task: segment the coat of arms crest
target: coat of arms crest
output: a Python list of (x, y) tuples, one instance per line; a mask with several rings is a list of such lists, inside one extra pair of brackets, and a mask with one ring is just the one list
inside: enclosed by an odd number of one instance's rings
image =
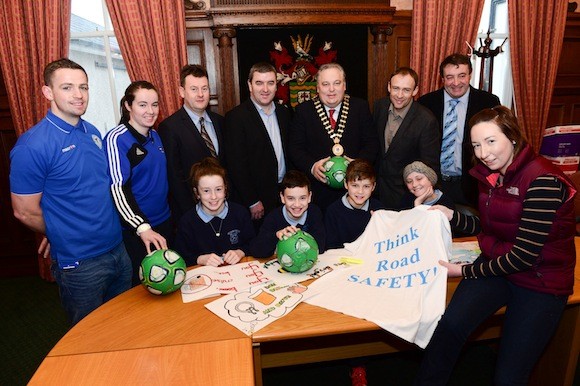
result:
[(300, 34), (295, 38), (290, 36), (294, 52), (294, 56), (290, 54), (287, 48), (283, 46), (281, 41), (273, 43), (274, 49), (270, 51), (270, 59), (274, 64), (277, 71), (278, 88), (276, 94), (276, 100), (293, 108), (300, 103), (310, 99), (316, 95), (316, 83), (314, 79), (319, 67), (323, 64), (336, 61), (337, 51), (332, 48), (332, 42), (325, 41), (323, 45), (319, 47), (315, 56), (310, 54), (314, 37), (307, 34), (304, 40)]

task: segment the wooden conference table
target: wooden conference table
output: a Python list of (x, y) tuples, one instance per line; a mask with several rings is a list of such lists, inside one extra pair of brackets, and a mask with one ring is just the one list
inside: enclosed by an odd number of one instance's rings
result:
[[(141, 287), (136, 287), (100, 307), (81, 321), (65, 335), (49, 353), (30, 381), (29, 385), (77, 385), (82, 384), (101, 385), (166, 384), (215, 385), (262, 385), (262, 368), (300, 364), (416, 349), (416, 347), (381, 329), (373, 323), (303, 303), (283, 318), (265, 327), (249, 337), (208, 310), (203, 306), (214, 298), (183, 304), (179, 292), (163, 297), (153, 296)], [(531, 385), (572, 385), (580, 348), (580, 240), (576, 237), (577, 260), (574, 289), (556, 334), (536, 367), (532, 379)], [(499, 338), (503, 313), (502, 309), (475, 332), (471, 339), (480, 340)], [(459, 281), (451, 278), (448, 282), (448, 300), (453, 293)]]

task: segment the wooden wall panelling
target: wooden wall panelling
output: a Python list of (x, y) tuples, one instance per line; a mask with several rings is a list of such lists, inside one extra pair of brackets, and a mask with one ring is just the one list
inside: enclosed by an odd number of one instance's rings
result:
[(411, 33), (411, 25), (412, 11), (397, 11), (394, 15), (392, 23), (393, 27), (393, 34), (389, 37), (387, 47), (387, 57), (388, 59), (382, 75), (380, 85), (381, 90), (380, 97), (383, 97), (387, 95), (387, 86), (390, 76), (397, 68), (410, 65)]
[[(374, 101), (383, 97), (387, 96), (387, 86), (390, 74), (394, 72), (397, 68), (410, 65), (411, 35), (411, 27), (412, 11), (397, 11), (394, 15), (391, 23), (387, 25), (371, 26), (369, 32), (369, 64), (368, 75), (369, 77), (368, 98), (371, 109), (374, 105)], [(382, 31), (382, 37), (379, 35)]]
[[(188, 37), (187, 42), (187, 54), (188, 64), (196, 64), (205, 66), (206, 63), (204, 41), (203, 38), (200, 40), (190, 40)], [(188, 35), (198, 32), (203, 32), (201, 31), (188, 31)]]
[(411, 31), (412, 11), (396, 11), (393, 23), (396, 27), (392, 38), (390, 41), (390, 47), (389, 55), (392, 59), (391, 63), (392, 65), (392, 73), (397, 67), (410, 66), (411, 44)]
[(548, 116), (547, 127), (551, 127), (559, 125), (568, 120), (565, 119), (566, 115), (566, 106), (565, 102), (561, 101), (559, 97), (553, 96), (552, 99)]
[(568, 13), (566, 26), (563, 44), (549, 113), (547, 127), (561, 125), (580, 124), (580, 66), (578, 66), (578, 59), (580, 56), (580, 13)]
[(372, 26), (369, 32), (371, 36), (369, 37), (368, 60), (368, 99), (371, 110), (374, 105), (374, 101), (385, 96), (386, 91), (387, 79), (389, 73), (389, 57), (388, 53), (389, 39), (393, 35), (394, 25), (384, 25)]
[(220, 111), (223, 115), (239, 103), (239, 87), (237, 87), (237, 58), (236, 49), (234, 44), (235, 40), (236, 32), (235, 28), (231, 27), (218, 27), (213, 29), (213, 35), (217, 40), (217, 45), (219, 49), (219, 54), (220, 90), (221, 94), (219, 98), (220, 102)]
[(575, 99), (573, 103), (570, 103), (570, 122), (576, 124), (580, 124), (580, 97), (576, 97), (573, 99)]
[(548, 118), (547, 127), (562, 125), (580, 124), (580, 92), (575, 94), (563, 95), (553, 95), (550, 107)]
[(212, 6), (208, 12), (211, 16), (214, 26), (243, 26), (288, 25), (327, 24), (379, 24), (390, 21), (395, 9), (389, 6), (388, 1), (363, 4), (345, 3), (341, 4), (325, 2), (312, 2), (307, 4), (303, 2), (285, 1), (283, 5), (271, 4), (250, 4), (246, 5)]
[(207, 69), (210, 89), (210, 110), (221, 113), (220, 109), (221, 105), (219, 98), (221, 94), (220, 86), (219, 62), (219, 52), (215, 43), (212, 30), (206, 27), (204, 28), (193, 29), (191, 28), (187, 29), (187, 54), (188, 64), (198, 64), (203, 66)]

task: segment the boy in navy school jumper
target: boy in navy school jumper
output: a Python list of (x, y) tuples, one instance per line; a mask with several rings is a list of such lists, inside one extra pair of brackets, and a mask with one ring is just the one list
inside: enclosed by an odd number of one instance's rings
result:
[(250, 240), (256, 236), (248, 209), (234, 202), (228, 202), (226, 198), (227, 190), (225, 169), (220, 165), (218, 160), (212, 157), (207, 157), (192, 166), (190, 175), (195, 197), (197, 202), (196, 206), (184, 214), (180, 220), (173, 248), (185, 259), (187, 266), (196, 264), (203, 265), (218, 266), (224, 264), (236, 264), (248, 253)]
[(344, 247), (344, 243), (352, 242), (358, 238), (364, 231), (371, 217), (372, 211), (384, 208), (381, 202), (371, 196), (376, 186), (376, 175), (373, 167), (369, 161), (362, 159), (355, 159), (348, 165), (346, 173), (345, 186), (347, 193), (340, 199), (334, 202), (327, 208), (325, 216), (325, 221), (327, 236), (327, 249), (340, 248)]
[(269, 257), (273, 255), (278, 241), (284, 236), (290, 236), (300, 229), (312, 235), (315, 239), (318, 245), (320, 253), (324, 252), (326, 244), (326, 234), (321, 210), (315, 204), (311, 204), (312, 195), (310, 181), (304, 173), (292, 169), (286, 173), (280, 185), (280, 195), (281, 201), (284, 205), (271, 211), (264, 220), (257, 237), (250, 244), (250, 254), (254, 257)]

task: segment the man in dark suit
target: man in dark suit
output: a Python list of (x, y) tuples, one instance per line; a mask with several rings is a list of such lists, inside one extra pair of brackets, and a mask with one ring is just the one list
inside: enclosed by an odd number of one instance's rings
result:
[(348, 159), (362, 158), (374, 163), (378, 150), (377, 137), (372, 128), (372, 118), (367, 101), (346, 94), (346, 76), (343, 68), (338, 63), (330, 63), (320, 66), (316, 77), (318, 96), (297, 106), (290, 133), (288, 146), (290, 159), (297, 168), (309, 176), (312, 182), (313, 200), (324, 212), (327, 206), (344, 195), (345, 190), (330, 188), (326, 183), (324, 164), (332, 155), (343, 155)]
[[(484, 109), (494, 107), (500, 104), (499, 98), (491, 93), (476, 89), (470, 86), (472, 70), (472, 65), (468, 56), (455, 53), (445, 58), (440, 65), (439, 71), (443, 81), (443, 88), (424, 95), (418, 99), (418, 102), (432, 111), (439, 123), (443, 141), (446, 142), (444, 132), (446, 121), (445, 117), (451, 115), (452, 108), (451, 104), (455, 104), (457, 123), (450, 131), (450, 150), (453, 154), (448, 164), (441, 159), (441, 177), (442, 190), (451, 196), (455, 203), (477, 208), (477, 183), (469, 174), (469, 170), (473, 165), (473, 152), (470, 139), (468, 123), (472, 116)], [(443, 150), (441, 157), (446, 157)], [(443, 142), (441, 146), (447, 146)]]
[(276, 70), (271, 64), (263, 62), (254, 65), (250, 70), (248, 78), (248, 85), (250, 93), (250, 98), (227, 113), (225, 119), (225, 149), (225, 159), (231, 185), (230, 190), (232, 200), (240, 203), (249, 209), (255, 225), (258, 227), (264, 215), (279, 205), (278, 184), (282, 179), (288, 167), (285, 147), (287, 130), (290, 123), (290, 112), (287, 107), (273, 103), (277, 87)]
[(379, 195), (381, 200), (387, 209), (399, 209), (401, 205), (401, 200), (407, 188), (403, 179), (403, 168), (414, 161), (421, 161), (439, 173), (440, 137), (436, 119), (428, 109), (415, 102), (414, 98), (418, 92), (418, 75), (413, 69), (406, 67), (401, 67), (391, 75), (388, 85), (389, 97), (380, 99), (375, 102), (373, 113), (374, 127), (378, 134), (380, 146), (380, 153), (378, 163), (378, 179)]
[(179, 93), (184, 100), (183, 107), (160, 123), (159, 131), (165, 150), (167, 161), (170, 198), (170, 205), (174, 222), (177, 223), (182, 215), (194, 206), (194, 199), (189, 177), (191, 166), (206, 157), (215, 157), (223, 162), (223, 140), (222, 131), (224, 123), (222, 116), (207, 109), (210, 97), (208, 75), (205, 69), (198, 65), (187, 65), (181, 68)]

